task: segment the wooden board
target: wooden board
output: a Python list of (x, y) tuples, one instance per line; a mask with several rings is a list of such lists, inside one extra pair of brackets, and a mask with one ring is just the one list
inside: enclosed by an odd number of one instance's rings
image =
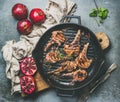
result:
[(106, 33), (102, 32), (96, 32), (95, 34), (100, 44), (102, 49), (104, 50), (109, 47), (110, 43), (110, 41)]
[[(47, 84), (39, 73), (40, 72), (36, 72), (36, 74), (34, 76), (36, 85), (36, 89), (35, 93), (42, 91), (49, 88), (50, 86)], [(27, 96), (23, 91), (21, 94), (22, 98), (23, 97)]]

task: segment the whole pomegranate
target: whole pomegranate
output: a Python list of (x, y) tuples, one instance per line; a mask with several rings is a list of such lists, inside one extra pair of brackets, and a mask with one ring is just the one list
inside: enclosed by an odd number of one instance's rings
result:
[(12, 7), (12, 13), (13, 17), (17, 19), (18, 20), (26, 19), (28, 16), (28, 9), (27, 8), (24, 4), (18, 3), (16, 4)]
[(20, 77), (20, 83), (22, 91), (27, 94), (31, 94), (35, 91), (36, 87), (34, 78), (31, 76), (24, 76)]
[(32, 32), (33, 28), (33, 26), (31, 22), (27, 19), (22, 20), (18, 21), (17, 25), (17, 29), (20, 34), (23, 35), (27, 35)]
[(29, 17), (32, 22), (32, 23), (36, 24), (40, 24), (44, 22), (45, 20), (45, 14), (43, 10), (39, 8), (35, 8), (31, 10)]

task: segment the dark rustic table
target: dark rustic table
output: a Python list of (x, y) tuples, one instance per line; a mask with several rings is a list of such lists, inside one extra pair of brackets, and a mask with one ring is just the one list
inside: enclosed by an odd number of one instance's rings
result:
[[(105, 51), (104, 50), (106, 60), (105, 67), (107, 67), (113, 63), (114, 61), (117, 65), (118, 63), (118, 69), (113, 72), (111, 76), (106, 82), (101, 85), (90, 95), (88, 100), (86, 101), (89, 102), (120, 102), (120, 68), (119, 64), (120, 60), (120, 14), (120, 0), (96, 0), (98, 4), (99, 7), (102, 6), (109, 9), (109, 16), (102, 25), (99, 26), (94, 18), (90, 18), (89, 15), (90, 10), (95, 7), (93, 0), (73, 0), (77, 5), (77, 9), (75, 13), (77, 15), (81, 16), (82, 24), (83, 25), (89, 28), (94, 32), (102, 31), (107, 33), (110, 39), (111, 45), (109, 49)], [(5, 71), (5, 63), (2, 57), (2, 52), (0, 52), (0, 102), (77, 102), (78, 97), (71, 97), (73, 98), (65, 97), (61, 97), (57, 96), (55, 91), (54, 89), (50, 89), (45, 91), (41, 93), (39, 93), (32, 97), (26, 98), (25, 99), (18, 95), (11, 95), (11, 85), (10, 81), (6, 78)], [(23, 3), (28, 6), (29, 10), (30, 10), (35, 7), (39, 7), (43, 9), (45, 9), (45, 7), (47, 0), (0, 0), (0, 50), (6, 41), (14, 39), (19, 40), (19, 35), (16, 29), (16, 27), (17, 21), (12, 17), (11, 13), (11, 9), (14, 4), (19, 2)]]

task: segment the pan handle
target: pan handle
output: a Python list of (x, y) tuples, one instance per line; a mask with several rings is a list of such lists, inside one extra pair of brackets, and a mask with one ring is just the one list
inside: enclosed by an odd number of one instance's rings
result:
[(72, 19), (77, 19), (78, 20), (77, 24), (78, 22), (78, 25), (81, 25), (81, 17), (79, 16), (73, 15), (75, 16), (68, 15), (66, 15), (62, 17), (61, 22), (62, 23), (64, 23)]
[(58, 96), (67, 97), (73, 97), (75, 93), (75, 91), (73, 90), (64, 90), (56, 89), (57, 94)]

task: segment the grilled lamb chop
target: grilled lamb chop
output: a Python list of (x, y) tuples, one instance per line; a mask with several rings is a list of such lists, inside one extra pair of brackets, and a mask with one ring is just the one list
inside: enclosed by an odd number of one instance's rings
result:
[(65, 53), (69, 56), (75, 54), (73, 55), (77, 55), (75, 56), (79, 55), (80, 49), (80, 43), (81, 31), (79, 29), (73, 41), (71, 42), (73, 43), (68, 44), (64, 44), (64, 48), (63, 49)]
[(55, 63), (61, 60), (60, 55), (59, 57), (59, 53), (57, 49), (52, 49), (51, 51), (46, 54), (44, 61), (50, 63)]
[[(46, 54), (44, 61), (48, 63), (55, 63), (61, 61), (65, 61), (73, 59), (73, 57), (71, 56), (65, 56), (65, 54), (59, 50), (57, 49), (59, 48), (53, 47), (52, 47), (50, 51)], [(66, 61), (66, 63), (67, 63), (67, 62)]]
[(67, 62), (63, 62), (60, 67), (55, 70), (54, 70), (50, 72), (49, 73), (49, 74), (53, 74), (58, 75), (62, 72), (67, 71), (68, 72), (72, 72), (75, 68), (76, 70), (77, 64), (76, 65), (75, 61), (65, 61)]
[(81, 68), (87, 68), (91, 65), (92, 61), (92, 59), (88, 59), (86, 54), (87, 52), (87, 48), (88, 50), (89, 43), (86, 43), (84, 46), (83, 50), (82, 51), (79, 55), (75, 60), (77, 64), (78, 67)]
[(72, 81), (71, 84), (75, 84), (73, 83), (78, 81), (79, 82), (80, 82), (84, 80), (85, 80), (85, 79), (87, 76), (87, 72), (84, 70), (79, 69), (73, 72), (69, 73), (67, 73), (62, 75), (63, 77), (67, 76), (71, 76), (72, 77)]
[(52, 34), (50, 41), (48, 42), (44, 49), (44, 51), (47, 51), (52, 45), (57, 44), (58, 46), (62, 46), (60, 45), (65, 41), (65, 37), (62, 31), (53, 31)]

